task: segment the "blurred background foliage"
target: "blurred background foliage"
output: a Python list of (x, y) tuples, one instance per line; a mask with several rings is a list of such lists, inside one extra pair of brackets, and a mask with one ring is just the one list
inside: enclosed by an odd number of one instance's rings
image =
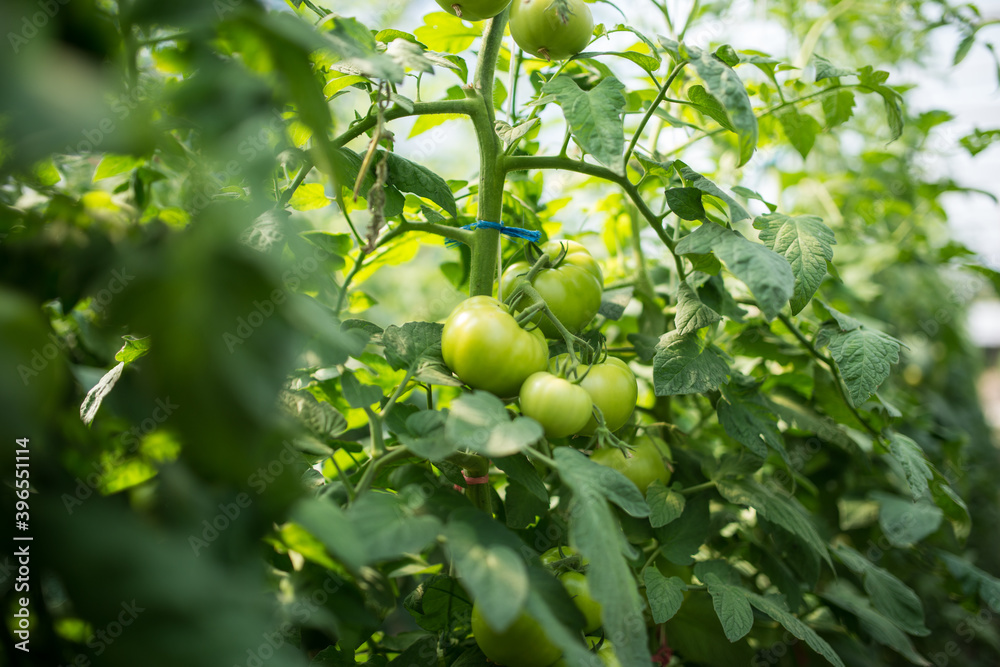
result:
[[(354, 462), (367, 418), (329, 381), (312, 391), (347, 414), (336, 455), (323, 443), (302, 447), (301, 429), (276, 408), (285, 393), (364, 352), (367, 336), (341, 329), (341, 319), (364, 317), (381, 325), (443, 318), (467, 289), (469, 255), (427, 235), (402, 236), (376, 251), (359, 271), (349, 221), (366, 231), (366, 201), (352, 202), (330, 164), (282, 199), (314, 149), (367, 113), (372, 90), (333, 77), (316, 50), (338, 45), (338, 30), (316, 33), (310, 9), (234, 0), (204, 2), (8, 0), (0, 5), (0, 82), (0, 402), (5, 453), (16, 437), (31, 441), (32, 637), (30, 656), (16, 651), (11, 626), (3, 635), (5, 664), (108, 665), (350, 664), (330, 642), (356, 648), (381, 628), (414, 627), (382, 620), (398, 604), (382, 570), (345, 568), (334, 522), (310, 533), (288, 519), (295, 502)], [(807, 508), (920, 593), (930, 633), (913, 641), (936, 664), (995, 665), (1000, 654), (1000, 582), (985, 573), (1000, 573), (997, 451), (974, 387), (984, 360), (963, 326), (968, 304), (1000, 289), (1000, 274), (951, 237), (941, 196), (964, 188), (923, 168), (933, 128), (949, 120), (945, 112), (908, 113), (901, 136), (890, 144), (882, 98), (860, 96), (810, 107), (801, 137), (774, 115), (761, 119), (758, 156), (743, 170), (735, 165), (732, 133), (715, 133), (682, 157), (721, 183), (744, 183), (788, 212), (821, 214), (837, 236), (835, 267), (823, 287), (824, 299), (839, 310), (880, 325), (907, 344), (902, 363), (878, 393), (876, 411), (919, 444), (961, 498), (934, 539), (913, 550), (887, 545), (870, 493), (885, 481), (838, 448), (805, 458), (793, 476)], [(943, 27), (962, 31), (961, 51), (989, 48), (988, 20), (971, 5), (940, 2), (786, 2), (751, 3), (783, 37), (770, 55), (803, 68), (812, 51), (845, 68), (921, 66), (930, 33)], [(577, 236), (602, 256), (610, 283), (637, 282), (638, 300), (670, 298), (676, 286), (666, 254), (646, 229), (634, 245), (633, 212), (617, 190), (584, 176), (512, 174), (504, 204), (509, 218), (553, 236)], [(457, 225), (474, 220), (472, 133), (453, 119), (440, 126), (420, 119), (395, 128), (400, 153), (438, 168), (458, 197)], [(426, 99), (460, 95), (478, 27), (436, 34), (422, 16), (438, 9), (432, 2), (355, 8), (370, 27), (411, 29), (434, 50), (465, 54), (421, 81)], [(835, 400), (827, 376), (810, 377), (805, 354), (762, 325), (735, 329), (730, 344), (767, 364), (798, 370), (768, 387), (776, 398), (807, 383), (822, 410), (850, 428), (862, 430)], [(669, 632), (690, 639), (691, 664), (726, 664), (703, 627), (717, 623), (703, 595)], [(679, 104), (660, 116), (655, 146), (664, 154), (713, 124), (710, 118)], [(688, 30), (717, 47), (739, 26), (738, 6), (698, 2)], [(801, 92), (806, 84), (757, 72), (744, 79), (763, 109)], [(833, 631), (829, 640), (850, 665), (897, 665), (900, 658)], [(611, 338), (665, 332), (665, 314), (651, 307), (612, 326)], [(124, 370), (89, 426), (80, 419), (85, 396), (120, 362)], [(548, 110), (526, 144), (527, 151), (558, 151), (562, 124)], [(652, 417), (668, 415), (686, 429), (700, 418), (695, 404), (664, 406), (645, 396)], [(390, 392), (400, 375), (370, 356), (358, 375)], [(425, 200), (396, 191), (398, 211), (410, 220), (442, 214)], [(401, 490), (425, 469), (399, 467), (378, 480)], [(627, 79), (634, 114), (656, 91)], [(0, 588), (5, 611), (17, 597), (7, 559)], [(585, 84), (602, 74), (593, 64), (572, 64), (565, 70)], [(402, 652), (403, 640), (379, 634), (384, 652), (371, 665)], [(452, 480), (438, 472), (433, 492), (452, 504), (465, 501), (445, 494)], [(808, 436), (793, 429), (785, 436), (793, 453), (807, 447)], [(137, 621), (113, 641), (106, 640), (126, 611)], [(996, 136), (976, 134), (964, 141), (977, 153)], [(414, 67), (399, 93), (419, 99)], [(662, 198), (662, 184), (646, 179), (643, 194)], [(370, 68), (402, 67), (379, 52)], [(498, 105), (508, 93), (505, 70), (498, 76)], [(3, 494), (2, 515), (13, 516), (12, 493)], [(748, 35), (738, 48), (771, 47)], [(4, 455), (0, 470), (11, 480), (12, 456)], [(363, 151), (364, 136), (348, 145)]]

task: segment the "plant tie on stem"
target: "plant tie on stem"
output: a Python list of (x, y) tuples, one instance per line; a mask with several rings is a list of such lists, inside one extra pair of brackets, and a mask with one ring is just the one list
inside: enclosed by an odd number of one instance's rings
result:
[[(474, 230), (478, 228), (493, 229), (500, 231), (501, 234), (511, 238), (524, 239), (529, 241), (536, 242), (540, 239), (541, 235), (540, 231), (508, 226), (500, 222), (479, 220), (464, 226), (461, 229)], [(459, 241), (449, 239), (446, 244), (449, 248), (458, 245)]]

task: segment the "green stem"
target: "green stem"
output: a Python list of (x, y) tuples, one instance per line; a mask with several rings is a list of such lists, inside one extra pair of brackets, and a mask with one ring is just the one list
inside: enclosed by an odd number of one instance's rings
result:
[(401, 396), (406, 390), (407, 386), (415, 374), (415, 369), (412, 367), (407, 370), (403, 379), (382, 409), (379, 416), (382, 420), (386, 419), (389, 414)]
[[(459, 100), (445, 100), (415, 103), (412, 109), (397, 106), (384, 112), (384, 120), (389, 121), (405, 117), (417, 115), (456, 114), (471, 115), (475, 107), (473, 101), (468, 99)], [(354, 124), (346, 131), (333, 140), (332, 147), (337, 148), (342, 147), (352, 140), (372, 129), (377, 125), (377, 114), (369, 112), (369, 115)]]
[(336, 455), (330, 456), (330, 460), (332, 463), (338, 474), (338, 478), (344, 486), (348, 494), (349, 502), (354, 500), (357, 494), (349, 479), (345, 474), (336, 460)]
[(680, 491), (681, 494), (687, 496), (693, 495), (702, 491), (716, 487), (716, 481), (712, 480), (707, 482), (686, 488)]
[[(278, 201), (278, 208), (284, 208), (288, 203), (295, 192), (302, 183), (308, 174), (314, 168), (314, 163), (310, 160), (306, 160), (290, 185), (281, 195)], [(346, 217), (346, 210), (342, 207), (345, 212)]]
[(662, 102), (668, 90), (687, 63), (688, 62), (684, 61), (677, 64), (671, 72), (641, 120), (638, 127), (633, 135), (625, 154), (623, 164), (627, 165), (633, 151), (640, 136), (661, 102)]
[(362, 267), (366, 254), (363, 248), (359, 251), (359, 255), (354, 264), (351, 270), (345, 278), (340, 291), (337, 304), (336, 312), (338, 316), (342, 311), (348, 290), (351, 283)]
[(392, 462), (411, 456), (411, 452), (405, 447), (398, 447), (372, 459), (362, 475), (356, 488), (358, 496), (369, 488), (378, 471), (386, 465)]
[(535, 458), (545, 463), (552, 468), (557, 470), (558, 465), (554, 459), (538, 451), (537, 449), (529, 447), (524, 451), (533, 458)]

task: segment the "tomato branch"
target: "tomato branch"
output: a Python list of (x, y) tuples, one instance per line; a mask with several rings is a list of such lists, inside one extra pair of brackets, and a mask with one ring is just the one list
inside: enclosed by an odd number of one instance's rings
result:
[[(412, 109), (396, 105), (384, 113), (385, 120), (389, 121), (405, 117), (421, 115), (452, 114), (472, 115), (476, 106), (473, 100), (466, 99), (458, 100), (444, 100), (414, 103)], [(377, 125), (377, 114), (370, 112), (366, 117), (358, 121), (347, 130), (333, 140), (332, 144), (334, 148), (339, 148), (372, 129)]]
[(624, 164), (627, 164), (633, 152), (639, 138), (649, 121), (664, 98), (671, 85), (687, 63), (687, 61), (683, 61), (676, 65), (660, 88), (658, 94), (652, 101), (647, 111), (641, 120), (638, 127), (633, 135), (628, 147), (625, 152), (624, 160)]

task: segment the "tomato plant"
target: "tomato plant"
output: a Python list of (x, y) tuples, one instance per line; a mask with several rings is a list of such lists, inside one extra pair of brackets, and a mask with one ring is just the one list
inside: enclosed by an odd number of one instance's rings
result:
[(992, 77), (995, 22), (971, 4), (947, 2), (681, 2), (585, 3), (576, 0), (436, 3), (202, 2), (5, 2), (0, 7), (7, 48), (0, 57), (0, 429), (7, 447), (2, 505), (27, 551), (5, 579), (3, 664), (450, 667), (714, 665), (998, 664), (998, 450), (974, 385), (984, 361), (964, 330), (968, 303), (1000, 288), (998, 266), (950, 233), (948, 210), (982, 194), (946, 172), (957, 152), (986, 172), (998, 130), (954, 119), (926, 82), (931, 61), (963, 80), (973, 59)]

